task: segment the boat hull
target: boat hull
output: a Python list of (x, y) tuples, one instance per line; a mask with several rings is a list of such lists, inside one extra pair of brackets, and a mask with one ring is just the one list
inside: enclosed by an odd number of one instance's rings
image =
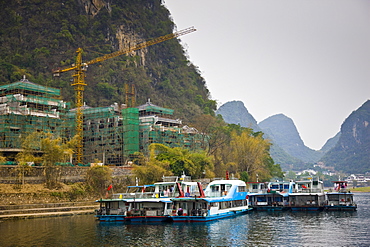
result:
[(332, 205), (328, 206), (325, 206), (324, 210), (325, 209), (327, 211), (355, 211), (357, 210), (357, 206), (353, 206), (341, 205), (337, 205), (331, 206)]
[(225, 213), (212, 215), (206, 216), (170, 216), (173, 222), (207, 222), (221, 219), (235, 216), (248, 213), (248, 212), (252, 210), (253, 209), (246, 209), (244, 210), (232, 211)]
[(279, 206), (253, 206), (253, 209), (257, 211), (284, 211), (289, 209), (287, 207)]
[(104, 222), (122, 222), (126, 221), (126, 216), (122, 215), (95, 215), (95, 216), (99, 221)]
[(171, 221), (171, 218), (168, 216), (133, 216), (115, 215), (96, 215), (97, 219), (102, 222), (167, 222)]
[(171, 218), (168, 216), (128, 216), (127, 218), (126, 216), (126, 221), (133, 222), (167, 222), (171, 221)]
[(325, 208), (323, 207), (309, 207), (303, 206), (299, 207), (301, 206), (298, 206), (294, 207), (290, 207), (291, 211), (321, 211)]

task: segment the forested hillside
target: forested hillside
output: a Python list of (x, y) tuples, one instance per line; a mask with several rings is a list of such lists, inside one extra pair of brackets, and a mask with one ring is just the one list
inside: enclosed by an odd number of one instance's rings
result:
[[(70, 84), (72, 72), (65, 73), (59, 78), (53, 78), (52, 73), (53, 69), (70, 67), (74, 62), (77, 48), (84, 48), (83, 61), (87, 61), (100, 56), (141, 43), (150, 39), (172, 33), (176, 29), (169, 12), (162, 4), (160, 0), (76, 0), (54, 1), (28, 0), (10, 1), (0, 0), (0, 6), (2, 10), (0, 17), (0, 86), (20, 80), (25, 75), (30, 81), (40, 84), (60, 88), (65, 101), (74, 102), (74, 91)], [(154, 104), (175, 109), (175, 115), (185, 120), (190, 120), (203, 113), (212, 114), (216, 107), (215, 101), (210, 100), (209, 92), (197, 67), (190, 63), (185, 52), (178, 39), (173, 39), (140, 50), (92, 65), (88, 68), (86, 80), (87, 84), (84, 95), (84, 101), (91, 106), (107, 106), (115, 103), (125, 103), (125, 84), (136, 86), (136, 104), (144, 104), (149, 97)], [(187, 35), (197, 35), (193, 33)]]
[(326, 166), (333, 166), (335, 170), (350, 173), (363, 173), (370, 172), (370, 101), (368, 100), (358, 109), (350, 114), (350, 115), (344, 122), (341, 127), (341, 134), (337, 143), (334, 148), (327, 152), (325, 156), (322, 159)]

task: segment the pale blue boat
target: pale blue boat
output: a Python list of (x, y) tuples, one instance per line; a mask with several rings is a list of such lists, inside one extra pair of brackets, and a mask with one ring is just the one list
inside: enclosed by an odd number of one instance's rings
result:
[(182, 198), (173, 198), (170, 200), (174, 202), (174, 209), (171, 216), (170, 216), (173, 222), (204, 222), (211, 221), (234, 216), (248, 213), (252, 209), (249, 205), (248, 200), (248, 195), (245, 182), (240, 180), (215, 180), (208, 185), (204, 193), (204, 197)]

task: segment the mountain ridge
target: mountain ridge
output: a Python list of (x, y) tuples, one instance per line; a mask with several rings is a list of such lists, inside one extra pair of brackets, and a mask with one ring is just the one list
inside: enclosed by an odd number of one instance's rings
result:
[[(216, 113), (221, 115), (227, 123), (239, 124), (243, 127), (252, 127), (254, 131), (263, 131), (265, 139), (269, 139), (273, 145), (271, 147), (270, 152), (272, 157), (276, 163), (279, 163), (284, 170), (296, 170), (305, 169), (308, 163), (312, 164), (318, 161), (322, 156), (324, 152), (313, 150), (305, 146), (292, 119), (288, 118), (283, 114), (278, 114), (269, 117), (262, 121), (257, 123), (253, 116), (249, 113), (243, 102), (239, 101), (230, 101), (219, 107)], [(327, 143), (328, 147), (333, 144)]]

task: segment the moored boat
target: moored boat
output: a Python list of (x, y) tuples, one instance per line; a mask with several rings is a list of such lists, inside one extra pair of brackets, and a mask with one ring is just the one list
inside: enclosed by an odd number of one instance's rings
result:
[(289, 208), (293, 211), (320, 211), (324, 209), (325, 203), (325, 195), (324, 191), (323, 182), (319, 180), (307, 179), (309, 180), (297, 181), (295, 182), (294, 191), (291, 193), (289, 193)]
[(155, 185), (133, 186), (128, 186), (131, 192), (113, 194), (112, 198), (96, 200), (100, 203), (100, 209), (96, 211), (96, 217), (101, 221), (114, 221), (137, 222), (157, 222), (168, 221), (172, 206), (172, 202), (169, 198), (178, 197), (183, 197), (200, 196), (202, 192), (201, 185), (196, 182), (191, 182), (189, 177), (182, 176), (180, 179), (176, 177), (163, 177), (164, 181), (153, 184)]
[(330, 211), (356, 211), (357, 209), (357, 204), (354, 202), (353, 197), (353, 193), (350, 192), (347, 188), (347, 182), (345, 181), (333, 181), (334, 185), (334, 189), (330, 189), (326, 194), (326, 199), (325, 210)]
[(204, 196), (191, 198), (174, 198), (170, 199), (174, 202), (174, 209), (171, 216), (170, 216), (173, 222), (206, 222), (246, 213), (251, 210), (248, 204), (248, 195), (245, 182), (240, 180), (215, 180), (208, 185), (204, 192)]
[(254, 182), (248, 183), (248, 189), (249, 201), (251, 206), (254, 210), (263, 211), (280, 211), (289, 209), (288, 204), (289, 206), (289, 193), (292, 193), (294, 186), (294, 182), (281, 182), (277, 181), (275, 182)]

